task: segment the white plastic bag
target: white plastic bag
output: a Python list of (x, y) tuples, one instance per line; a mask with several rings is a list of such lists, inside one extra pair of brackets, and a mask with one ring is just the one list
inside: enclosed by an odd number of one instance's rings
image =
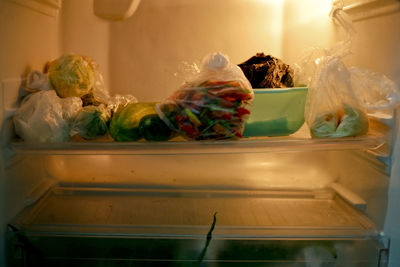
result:
[(62, 99), (58, 97), (54, 90), (48, 90), (46, 91), (41, 91), (28, 95), (23, 101), (13, 118), (16, 134), (27, 142), (34, 142), (47, 143), (64, 142), (70, 140), (70, 124), (72, 120), (78, 113), (82, 106), (82, 100), (78, 97), (74, 97)]
[(31, 93), (44, 90), (48, 90), (52, 89), (50, 82), (45, 74), (39, 71), (31, 71), (28, 75), (25, 83), (24, 88), (26, 91)]
[(58, 98), (57, 100), (61, 103), (63, 118), (69, 123), (73, 121), (82, 108), (82, 101), (80, 98), (76, 97), (69, 97), (67, 98)]

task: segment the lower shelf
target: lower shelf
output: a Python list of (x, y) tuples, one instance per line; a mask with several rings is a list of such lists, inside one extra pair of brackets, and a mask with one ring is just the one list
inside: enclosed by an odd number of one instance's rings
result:
[[(361, 212), (348, 204), (332, 191), (320, 192), (298, 191), (212, 191), (190, 190), (111, 189), (63, 188), (51, 189), (39, 202), (25, 209), (10, 227), (11, 236), (9, 244), (10, 263), (47, 266), (292, 266), (377, 266), (381, 253), (385, 248), (379, 240), (379, 233), (376, 225)], [(207, 241), (207, 234), (211, 227), (216, 212), (216, 221), (211, 238)]]
[(208, 232), (213, 220), (213, 214), (216, 214), (216, 222), (213, 236), (219, 238), (291, 238), (295, 237), (316, 238), (362, 238), (378, 236), (378, 230), (373, 222), (361, 212), (349, 205), (333, 192), (291, 191), (227, 191), (130, 189), (62, 188), (58, 187), (51, 190), (37, 203), (26, 210), (17, 221), (22, 230), (30, 232), (42, 232), (60, 234), (97, 234), (163, 237), (196, 237), (201, 238)]

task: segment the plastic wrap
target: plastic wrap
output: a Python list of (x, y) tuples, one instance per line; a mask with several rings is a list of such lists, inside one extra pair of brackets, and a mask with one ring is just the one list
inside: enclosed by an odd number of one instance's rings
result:
[(363, 69), (356, 67), (349, 68), (343, 63), (343, 59), (351, 53), (351, 46), (354, 33), (351, 20), (348, 19), (340, 7), (335, 7), (331, 13), (335, 22), (339, 23), (345, 31), (346, 35), (345, 40), (328, 49), (314, 49), (307, 52), (296, 69), (295, 83), (307, 84), (309, 88), (307, 101), (305, 109), (305, 119), (310, 128), (313, 137), (342, 137), (355, 136), (364, 134), (368, 131), (369, 123), (368, 115), (373, 111), (382, 110), (392, 106), (398, 103), (398, 97), (394, 83), (382, 75)]
[(91, 60), (89, 60), (91, 68), (92, 66), (94, 77), (94, 81), (93, 85), (88, 94), (81, 96), (83, 102), (83, 106), (87, 106), (91, 105), (98, 106), (102, 104), (107, 104), (110, 98), (110, 94), (108, 90), (105, 85), (102, 74), (99, 70), (99, 66), (98, 65), (95, 61)]
[(195, 140), (212, 139), (221, 139), (242, 137), (244, 127), (244, 123), (250, 112), (249, 108), (254, 96), (251, 85), (239, 67), (231, 63), (227, 57), (220, 53), (214, 53), (204, 58), (202, 62), (202, 66), (198, 74), (187, 81), (167, 99), (156, 105), (157, 112), (162, 120), (173, 130), (178, 132), (186, 138)]
[(309, 88), (309, 101), (306, 106), (306, 120), (310, 128), (312, 136), (317, 137), (342, 137), (362, 135), (366, 133), (369, 125), (367, 116), (355, 93), (351, 84), (351, 75), (339, 57), (326, 57), (321, 63), (323, 66), (314, 87)]
[(59, 142), (64, 142), (70, 140), (71, 123), (73, 119), (78, 113), (82, 107), (82, 102), (80, 98), (76, 97), (67, 98), (63, 99), (59, 98), (54, 90), (50, 90), (46, 91), (42, 91), (28, 95), (23, 101), (13, 118), (16, 134), (22, 138), (25, 142), (46, 142), (50, 143)]
[(364, 107), (368, 114), (373, 114), (377, 115), (387, 113), (387, 112), (392, 113), (393, 109), (400, 103), (400, 93), (395, 83), (384, 75), (374, 72), (370, 70), (358, 67), (350, 67), (349, 70), (351, 74), (351, 82), (353, 90), (358, 97), (363, 107)]
[(126, 94), (128, 95), (121, 95), (117, 94), (112, 96), (107, 100), (107, 110), (111, 113), (111, 117), (118, 109), (119, 108), (121, 108), (129, 104), (138, 102), (136, 98), (132, 95)]
[(72, 125), (72, 134), (76, 133), (79, 136), (85, 139), (95, 139), (103, 136), (107, 134), (108, 130), (108, 126), (110, 119), (110, 114), (103, 104), (97, 106), (86, 106), (81, 109), (75, 118)]
[(43, 73), (39, 71), (31, 71), (28, 75), (25, 83), (24, 88), (27, 91), (31, 93), (39, 91), (42, 91), (52, 89), (52, 88), (49, 81), (47, 76)]

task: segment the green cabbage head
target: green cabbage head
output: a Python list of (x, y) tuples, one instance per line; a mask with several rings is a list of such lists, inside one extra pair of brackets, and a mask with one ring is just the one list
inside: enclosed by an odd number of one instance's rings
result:
[(89, 93), (93, 86), (95, 78), (94, 71), (91, 65), (89, 60), (79, 55), (73, 54), (66, 54), (57, 59), (50, 63), (49, 70), (49, 79), (53, 87), (56, 91), (59, 96), (63, 98), (68, 97), (81, 97)]

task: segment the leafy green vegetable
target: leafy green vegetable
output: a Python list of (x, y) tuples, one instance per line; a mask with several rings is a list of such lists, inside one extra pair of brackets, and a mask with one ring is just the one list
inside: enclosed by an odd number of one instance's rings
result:
[(369, 124), (367, 115), (362, 111), (347, 104), (343, 104), (343, 112), (327, 112), (320, 114), (318, 114), (310, 128), (311, 132), (314, 137), (349, 137), (356, 136), (364, 134), (368, 131)]
[(74, 97), (72, 96), (81, 97), (89, 93), (93, 87), (95, 76), (93, 69), (89, 60), (79, 55), (73, 54), (66, 54), (50, 63), (49, 70), (49, 80), (59, 96), (63, 98), (68, 97)]

